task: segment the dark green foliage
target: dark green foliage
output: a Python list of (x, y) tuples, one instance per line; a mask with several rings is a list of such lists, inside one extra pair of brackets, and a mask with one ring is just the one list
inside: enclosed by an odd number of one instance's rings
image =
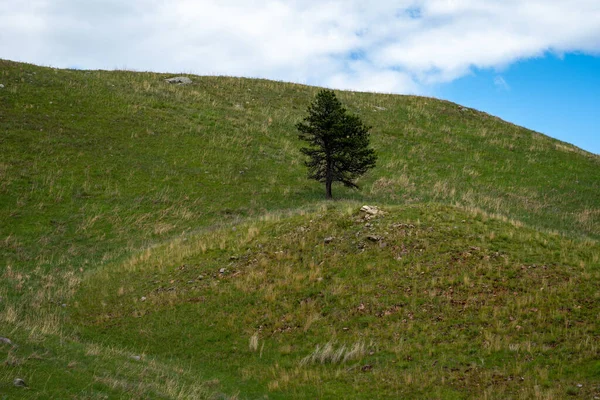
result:
[(375, 166), (377, 158), (373, 149), (369, 149), (369, 132), (370, 128), (363, 124), (359, 117), (348, 114), (332, 90), (323, 90), (318, 93), (314, 102), (309, 105), (308, 110), (309, 115), (300, 123), (296, 125), (300, 133), (299, 138), (309, 143), (309, 147), (302, 148), (301, 152), (310, 158), (304, 163), (309, 169), (309, 178), (325, 183), (327, 199), (332, 198), (331, 188), (332, 182), (340, 182), (349, 187), (358, 188), (354, 180)]

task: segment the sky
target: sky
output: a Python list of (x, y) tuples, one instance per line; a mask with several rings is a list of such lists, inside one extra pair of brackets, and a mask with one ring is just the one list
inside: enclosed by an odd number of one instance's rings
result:
[(342, 89), (388, 93), (425, 95), (449, 100), (496, 115), (501, 118), (576, 145), (600, 155), (600, 0), (399, 0), (264, 0), (0, 0), (0, 58), (62, 68), (111, 69), (256, 77)]

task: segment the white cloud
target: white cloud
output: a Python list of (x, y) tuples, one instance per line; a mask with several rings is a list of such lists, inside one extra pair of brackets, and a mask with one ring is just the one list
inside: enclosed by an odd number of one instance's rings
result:
[(351, 89), (390, 92), (423, 92), (430, 83), (447, 82), (468, 74), (474, 68), (501, 68), (516, 61), (553, 52), (559, 54), (572, 51), (600, 53), (600, 3), (596, 0), (508, 0), (488, 1), (466, 0), (383, 0), (370, 4), (357, 0), (277, 0), (255, 1), (231, 0), (85, 0), (3, 0), (0, 5), (0, 57), (60, 67), (112, 68), (252, 76)]

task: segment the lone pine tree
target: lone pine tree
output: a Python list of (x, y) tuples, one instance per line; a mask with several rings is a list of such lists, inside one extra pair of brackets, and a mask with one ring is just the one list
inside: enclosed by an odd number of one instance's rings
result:
[(309, 170), (309, 178), (325, 183), (327, 200), (332, 198), (332, 182), (342, 182), (346, 187), (358, 188), (355, 182), (356, 178), (375, 166), (377, 158), (373, 149), (369, 148), (369, 132), (370, 128), (363, 124), (358, 116), (350, 115), (337, 98), (334, 92), (330, 90), (322, 90), (317, 95), (315, 99), (308, 107), (308, 116), (296, 126), (299, 131), (299, 138), (307, 142), (310, 146), (301, 149), (302, 153), (309, 157), (305, 164)]

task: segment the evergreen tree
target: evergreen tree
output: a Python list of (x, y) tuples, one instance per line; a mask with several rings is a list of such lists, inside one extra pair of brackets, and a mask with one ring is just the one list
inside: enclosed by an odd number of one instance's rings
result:
[(377, 158), (373, 149), (369, 148), (369, 132), (370, 128), (363, 124), (358, 116), (350, 115), (337, 98), (334, 92), (330, 90), (321, 90), (308, 108), (308, 116), (296, 126), (299, 131), (299, 138), (307, 142), (309, 147), (302, 148), (301, 152), (309, 158), (304, 162), (309, 170), (308, 178), (325, 183), (327, 200), (333, 198), (331, 189), (333, 182), (340, 182), (346, 186), (359, 189), (354, 180), (375, 166)]

